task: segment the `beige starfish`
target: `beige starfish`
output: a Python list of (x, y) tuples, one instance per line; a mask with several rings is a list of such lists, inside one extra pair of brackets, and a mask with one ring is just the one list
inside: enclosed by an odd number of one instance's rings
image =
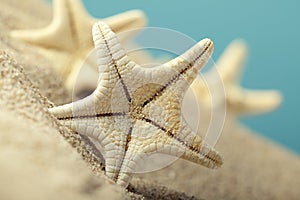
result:
[[(247, 49), (246, 45), (243, 41), (239, 40), (235, 40), (229, 45), (218, 61), (216, 65), (220, 76), (223, 81), (225, 89), (225, 94), (227, 110), (228, 112), (240, 115), (259, 114), (263, 113), (268, 112), (277, 108), (280, 104), (282, 100), (281, 94), (277, 91), (271, 90), (264, 90), (260, 91), (254, 90), (247, 90), (241, 87), (239, 83), (242, 69), (246, 58), (247, 53)], [(193, 90), (198, 97), (197, 98), (203, 106), (207, 108), (211, 107), (211, 97), (209, 89), (205, 83), (204, 79), (198, 75), (198, 78), (193, 82), (192, 86)], [(210, 76), (213, 72), (212, 70), (204, 74), (204, 78)]]
[[(11, 36), (33, 44), (42, 47), (45, 52), (53, 62), (54, 66), (66, 81), (66, 85), (71, 90), (77, 74), (88, 53), (93, 49), (93, 44), (91, 34), (89, 30), (91, 30), (92, 26), (98, 19), (91, 18), (86, 12), (80, 0), (53, 0), (53, 18), (51, 24), (43, 29), (35, 30), (28, 30), (12, 31)], [(135, 28), (141, 27), (145, 25), (146, 21), (144, 14), (138, 10), (133, 10), (104, 19), (104, 21), (110, 25), (115, 32), (121, 32)]]
[(203, 140), (193, 132), (181, 116), (181, 102), (186, 90), (209, 59), (213, 51), (213, 44), (208, 38), (201, 41), (181, 56), (161, 66), (150, 68), (144, 68), (131, 61), (122, 48), (116, 36), (104, 22), (97, 22), (93, 28), (93, 36), (96, 50), (98, 54), (99, 68), (106, 68), (100, 75), (98, 85), (93, 94), (79, 101), (49, 109), (49, 110), (61, 123), (101, 144), (105, 161), (105, 171), (107, 176), (118, 184), (127, 187), (131, 176), (135, 171), (135, 166), (149, 154), (158, 153), (166, 154), (178, 157), (212, 168), (221, 166), (222, 160), (218, 153)]

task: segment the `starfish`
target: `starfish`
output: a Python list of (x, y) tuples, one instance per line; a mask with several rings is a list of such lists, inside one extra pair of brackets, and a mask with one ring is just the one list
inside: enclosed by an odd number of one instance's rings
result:
[[(242, 115), (261, 114), (276, 109), (280, 104), (282, 100), (281, 94), (277, 91), (273, 90), (264, 90), (260, 91), (254, 90), (247, 90), (241, 87), (239, 83), (241, 74), (242, 66), (244, 66), (245, 61), (247, 53), (247, 49), (246, 45), (243, 41), (239, 40), (235, 40), (230, 44), (217, 62), (216, 66), (221, 78), (222, 78), (224, 85), (226, 97), (225, 98), (226, 103), (227, 111), (236, 115)], [(198, 77), (193, 83), (191, 87), (196, 94), (197, 98), (204, 107), (209, 108), (211, 103), (210, 92), (202, 77), (198, 76)], [(209, 76), (214, 73), (212, 69), (205, 74), (204, 73), (204, 78)]]
[(181, 102), (185, 92), (200, 70), (209, 59), (213, 51), (213, 44), (211, 40), (207, 39), (202, 40), (182, 55), (162, 65), (151, 68), (144, 68), (133, 62), (126, 54), (119, 42), (117, 37), (106, 23), (99, 21), (93, 27), (93, 37), (98, 57), (99, 67), (105, 69), (100, 75), (97, 87), (90, 96), (75, 102), (48, 109), (63, 125), (67, 126), (80, 134), (84, 135), (99, 143), (103, 149), (103, 153), (105, 161), (105, 172), (107, 176), (121, 186), (127, 186), (138, 163), (142, 161), (148, 155), (158, 153), (179, 157), (210, 168), (216, 168), (222, 165), (221, 156), (199, 136), (194, 133), (181, 115)]
[[(54, 61), (54, 67), (62, 76), (66, 82), (67, 88), (72, 89), (73, 84), (81, 66), (88, 54), (93, 48), (93, 41), (90, 32), (85, 30), (91, 30), (94, 23), (99, 20), (88, 16), (80, 0), (53, 0), (53, 18), (51, 24), (44, 28), (36, 30), (19, 30), (10, 32), (12, 37), (16, 38), (43, 48), (44, 52), (50, 59)], [(127, 12), (103, 19), (107, 23), (111, 26), (114, 31), (118, 33), (132, 29), (144, 26), (146, 22), (143, 12), (138, 10), (127, 11)]]

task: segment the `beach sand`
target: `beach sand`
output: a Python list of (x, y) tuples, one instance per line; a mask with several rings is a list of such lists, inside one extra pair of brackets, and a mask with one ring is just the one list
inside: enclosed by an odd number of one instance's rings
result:
[(51, 67), (53, 63), (41, 53), (39, 48), (16, 40), (9, 37), (10, 30), (40, 27), (48, 25), (51, 19), (51, 7), (38, 0), (28, 0), (24, 1), (12, 0), (1, 0), (0, 5), (0, 137), (0, 199), (131, 199), (279, 199), (298, 199), (300, 195), (300, 161), (298, 156), (273, 143), (235, 122), (234, 118), (229, 116), (216, 148), (224, 157), (224, 165), (219, 170), (211, 170), (180, 159), (164, 169), (154, 172), (135, 175), (127, 191), (118, 187), (105, 178), (96, 158), (86, 149), (81, 137), (62, 126), (46, 111), (52, 105), (51, 101), (57, 105), (71, 101), (71, 96), (63, 86), (63, 82), (59, 75)]

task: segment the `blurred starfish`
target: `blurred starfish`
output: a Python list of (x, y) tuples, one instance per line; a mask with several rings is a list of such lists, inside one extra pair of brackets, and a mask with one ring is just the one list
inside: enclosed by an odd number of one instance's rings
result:
[[(278, 91), (272, 90), (264, 90), (260, 91), (256, 90), (247, 90), (241, 87), (239, 82), (240, 80), (242, 68), (243, 68), (247, 53), (247, 49), (246, 45), (243, 41), (239, 40), (235, 40), (230, 44), (217, 62), (217, 69), (221, 78), (222, 78), (225, 90), (225, 96), (226, 100), (227, 111), (236, 115), (243, 115), (260, 114), (271, 111), (275, 109), (279, 106), (282, 101), (281, 95)], [(193, 82), (192, 87), (193, 90), (196, 94), (197, 98), (203, 106), (207, 108), (211, 107), (211, 99), (210, 92), (207, 86), (202, 78), (199, 75), (195, 82)], [(204, 74), (204, 78), (210, 76), (212, 72), (212, 70)]]
[[(91, 17), (87, 14), (80, 0), (53, 0), (53, 18), (51, 24), (43, 29), (33, 30), (20, 30), (11, 32), (11, 36), (43, 48), (43, 49), (53, 62), (53, 65), (66, 81), (66, 84), (69, 89), (72, 89), (75, 79), (80, 68), (89, 52), (93, 49), (93, 44), (91, 34), (89, 30), (91, 30), (93, 24), (98, 20)], [(118, 33), (135, 28), (141, 27), (145, 25), (146, 21), (144, 14), (138, 10), (134, 10), (103, 19), (107, 23), (111, 26), (114, 31)]]
[(181, 116), (181, 103), (185, 93), (191, 83), (197, 76), (200, 70), (208, 61), (213, 51), (213, 43), (208, 39), (204, 39), (182, 55), (163, 65), (151, 68), (144, 68), (131, 61), (122, 48), (116, 36), (104, 22), (97, 22), (93, 28), (93, 36), (96, 50), (98, 54), (99, 68), (105, 68), (104, 72), (100, 74), (98, 85), (93, 94), (81, 100), (61, 106), (48, 109), (61, 123), (101, 144), (104, 150), (105, 168), (106, 175), (120, 185), (126, 187), (136, 166), (143, 160), (143, 156), (155, 153), (161, 153), (179, 157), (210, 168), (216, 168), (222, 165), (222, 157), (200, 137), (193, 132)]

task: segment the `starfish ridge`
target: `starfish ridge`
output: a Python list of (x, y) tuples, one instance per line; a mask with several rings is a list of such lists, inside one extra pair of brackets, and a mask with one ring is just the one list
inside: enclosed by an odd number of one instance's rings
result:
[(98, 86), (91, 95), (81, 100), (61, 106), (50, 108), (49, 111), (54, 115), (65, 125), (78, 132), (99, 142), (104, 149), (105, 167), (105, 172), (107, 176), (118, 184), (127, 187), (131, 174), (135, 172), (135, 166), (142, 160), (144, 155), (155, 153), (162, 153), (178, 157), (212, 168), (216, 168), (222, 165), (222, 160), (218, 153), (191, 130), (181, 115), (181, 102), (186, 91), (201, 69), (208, 61), (213, 51), (213, 44), (211, 40), (204, 39), (182, 55), (161, 66), (150, 68), (144, 68), (131, 61), (122, 48), (116, 36), (105, 22), (97, 22), (93, 27), (93, 37), (98, 56), (99, 67), (106, 67), (99, 80)]

